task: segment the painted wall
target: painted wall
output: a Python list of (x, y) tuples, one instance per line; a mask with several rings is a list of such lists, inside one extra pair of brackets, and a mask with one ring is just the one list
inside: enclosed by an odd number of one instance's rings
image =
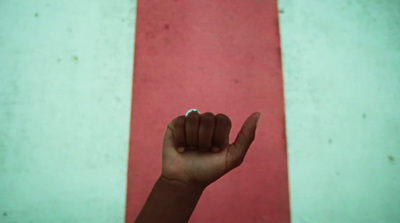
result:
[(400, 222), (400, 58), (400, 1), (360, 0), (317, 1), (307, 0), (281, 0), (279, 4), (280, 12), (280, 27), (283, 55), (287, 128), (289, 155), (289, 173), (292, 222), (296, 223), (311, 222), (353, 222)]
[[(123, 222), (125, 205), (126, 174), (132, 76), (133, 46), (136, 0), (113, 1), (109, 0), (71, 1), (20, 1), (2, 0), (0, 7), (0, 222)], [(400, 222), (400, 131), (400, 63), (396, 63), (400, 58), (400, 1), (343, 1), (279, 0), (280, 25), (284, 69), (292, 222)]]
[(80, 1), (76, 0), (62, 1), (41, 0), (37, 1), (23, 1), (1, 0), (0, 5), (0, 217), (0, 222), (123, 222), (125, 206), (127, 154), (129, 130), (135, 12), (136, 1), (126, 0), (121, 1), (101, 0)]

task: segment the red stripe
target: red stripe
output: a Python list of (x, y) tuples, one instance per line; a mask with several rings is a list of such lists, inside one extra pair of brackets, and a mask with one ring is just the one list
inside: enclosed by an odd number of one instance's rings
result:
[(232, 143), (244, 121), (251, 113), (259, 110), (262, 114), (256, 137), (242, 165), (207, 188), (191, 218), (191, 222), (289, 222), (290, 218), (283, 88), (277, 7), (277, 1), (256, 0), (250, 1), (238, 0), (220, 1), (204, 0), (200, 1), (168, 0), (138, 0), (135, 52), (135, 59), (128, 175), (126, 222), (133, 222), (145, 201), (161, 170), (161, 149), (163, 137), (168, 123), (177, 116), (185, 114), (188, 109), (195, 108), (202, 112), (224, 113), (230, 117), (233, 124), (230, 137)]

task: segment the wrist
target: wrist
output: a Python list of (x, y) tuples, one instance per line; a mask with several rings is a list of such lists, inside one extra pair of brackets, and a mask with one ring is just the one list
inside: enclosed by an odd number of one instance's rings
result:
[(174, 180), (169, 180), (161, 175), (155, 184), (150, 194), (136, 220), (135, 223), (160, 222), (188, 222), (189, 219), (196, 205), (202, 194), (204, 187), (182, 183), (182, 182)]
[(205, 190), (206, 186), (207, 185), (203, 185), (194, 183), (189, 183), (177, 180), (171, 179), (168, 178), (162, 175), (160, 175), (159, 180), (158, 178), (157, 183), (164, 185), (171, 188), (176, 188), (177, 191), (191, 191), (197, 193), (201, 193)]

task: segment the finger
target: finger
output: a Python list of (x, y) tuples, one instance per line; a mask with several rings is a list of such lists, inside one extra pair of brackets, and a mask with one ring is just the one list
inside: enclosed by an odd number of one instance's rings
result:
[(164, 137), (163, 144), (163, 148), (174, 148), (176, 147), (175, 136), (174, 124), (176, 120), (175, 118), (174, 120), (169, 123), (165, 132)]
[(190, 149), (195, 150), (193, 149), (197, 149), (198, 141), (198, 136), (199, 122), (200, 116), (198, 112), (194, 111), (192, 112), (191, 112), (186, 116), (185, 125), (185, 130), (186, 146)]
[(210, 150), (212, 146), (214, 129), (215, 123), (215, 119), (214, 114), (210, 112), (207, 112), (200, 115), (199, 133), (198, 142), (198, 147), (200, 151), (206, 152)]
[(216, 124), (213, 137), (213, 152), (218, 152), (225, 148), (229, 143), (229, 134), (232, 124), (231, 125), (231, 120), (226, 115), (222, 114), (217, 114), (215, 118), (216, 120)]
[(174, 135), (175, 147), (178, 151), (179, 152), (184, 152), (185, 148), (185, 116), (181, 115), (183, 116), (178, 116), (174, 121), (173, 125)]
[(229, 145), (228, 149), (228, 168), (232, 169), (238, 166), (242, 163), (245, 156), (251, 144), (255, 138), (255, 134), (257, 122), (257, 120), (259, 117), (260, 113), (256, 112), (249, 116), (244, 123), (233, 144)]

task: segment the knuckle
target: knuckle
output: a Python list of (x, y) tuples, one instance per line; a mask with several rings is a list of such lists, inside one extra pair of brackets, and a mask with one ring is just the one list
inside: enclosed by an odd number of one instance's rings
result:
[(215, 119), (213, 114), (209, 112), (207, 113), (205, 113), (201, 115), (201, 121), (202, 125), (204, 125), (206, 127), (213, 127), (215, 122)]
[(230, 118), (224, 114), (220, 113), (215, 116), (222, 120), (229, 121), (230, 121)]
[(216, 115), (216, 119), (218, 119), (220, 123), (221, 122), (223, 124), (231, 126), (229, 125), (231, 125), (231, 121), (229, 117), (224, 114), (220, 113)]
[(202, 122), (202, 125), (208, 129), (210, 129), (214, 126), (214, 122), (211, 121), (213, 120), (206, 120)]
[(201, 115), (206, 116), (212, 116), (213, 118), (214, 114), (211, 112), (206, 112)]
[(174, 126), (175, 128), (178, 127), (183, 126), (185, 122), (185, 120), (183, 116), (180, 116), (176, 118), (174, 124), (175, 122)]
[(197, 122), (199, 119), (200, 117), (201, 116), (196, 113), (190, 113), (186, 118), (185, 116), (185, 120), (188, 122), (192, 122), (190, 123)]

